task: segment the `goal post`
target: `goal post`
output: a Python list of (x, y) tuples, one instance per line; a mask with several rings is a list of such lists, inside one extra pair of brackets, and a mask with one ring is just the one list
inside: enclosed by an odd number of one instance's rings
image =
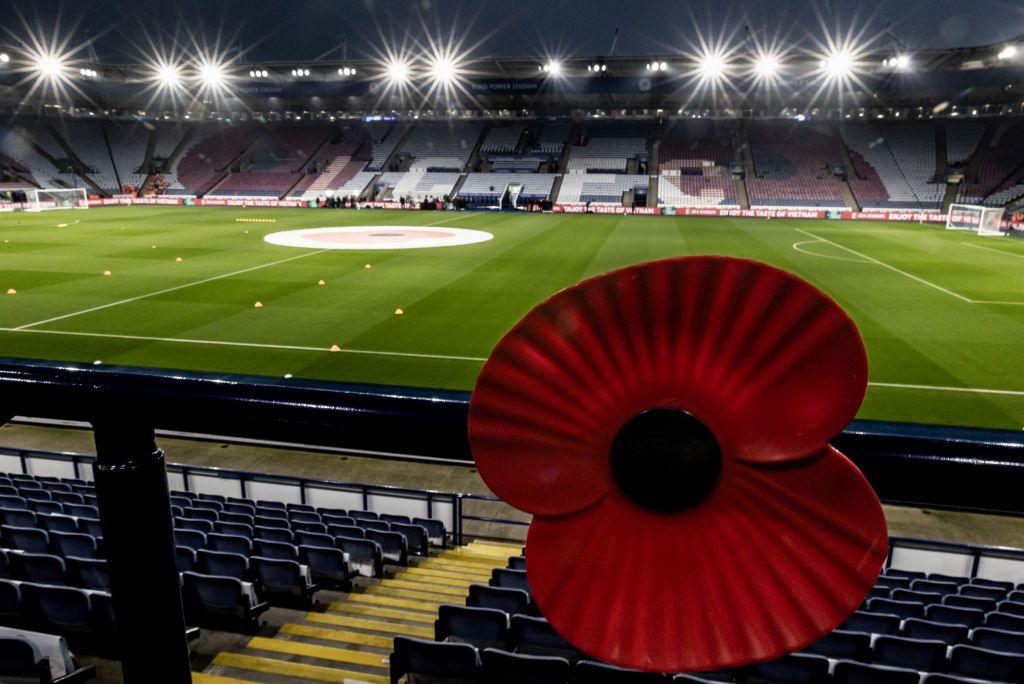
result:
[(83, 188), (44, 188), (42, 189), (29, 189), (25, 191), (26, 195), (25, 211), (41, 211), (61, 209), (85, 209), (89, 208), (86, 192)]
[(955, 230), (966, 230), (974, 232), (982, 236), (1002, 236), (1006, 234), (1003, 230), (1002, 223), (1004, 210), (1000, 207), (988, 207), (976, 205), (952, 204), (947, 215), (946, 229)]

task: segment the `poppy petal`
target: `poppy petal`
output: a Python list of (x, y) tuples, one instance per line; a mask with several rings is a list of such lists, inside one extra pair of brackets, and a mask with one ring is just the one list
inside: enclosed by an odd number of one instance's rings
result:
[(621, 666), (664, 672), (714, 670), (769, 660), (801, 648), (830, 632), (858, 607), (874, 583), (887, 554), (888, 537), (880, 503), (860, 471), (839, 452), (829, 446), (812, 458), (783, 465), (764, 465), (734, 460), (726, 461), (717, 487), (703, 503), (679, 515), (658, 515), (641, 508), (615, 490), (596, 505), (577, 513), (557, 518), (535, 517), (527, 538), (527, 568), (531, 590), (539, 608), (558, 633), (592, 657)]
[(558, 293), (536, 307), (499, 342), (480, 374), (471, 403), (469, 426), (471, 447), (481, 474), (493, 491), (513, 506), (541, 515), (559, 515), (582, 509), (602, 498), (612, 485), (608, 464), (609, 448), (619, 428), (634, 414), (654, 406), (676, 407), (697, 416), (712, 429), (726, 454), (753, 461), (786, 461), (815, 453), (853, 418), (866, 391), (867, 365), (863, 344), (851, 319), (823, 293), (787, 272), (755, 262), (723, 257), (686, 257), (642, 264), (592, 278)]

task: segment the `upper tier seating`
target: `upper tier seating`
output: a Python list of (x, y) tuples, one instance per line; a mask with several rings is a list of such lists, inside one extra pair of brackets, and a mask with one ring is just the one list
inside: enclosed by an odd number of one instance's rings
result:
[(121, 192), (121, 186), (111, 158), (103, 128), (103, 122), (92, 120), (63, 119), (54, 122), (55, 129), (85, 166), (84, 173), (106, 192), (113, 194)]
[(738, 207), (735, 182), (730, 171), (718, 167), (713, 167), (702, 172), (679, 175), (662, 174), (659, 178), (658, 188), (659, 202), (672, 206), (696, 207), (709, 206), (719, 206)]
[(557, 202), (561, 204), (574, 204), (587, 203), (621, 205), (623, 193), (631, 190), (646, 194), (649, 184), (649, 176), (628, 174), (599, 174), (571, 173), (564, 175)]
[(135, 123), (127, 125), (118, 125), (111, 123), (106, 123), (106, 132), (110, 153), (113, 158), (115, 168), (122, 188), (128, 185), (134, 185), (140, 189), (148, 174), (145, 167), (146, 151), (151, 133), (153, 129), (151, 124)]
[(410, 171), (433, 171), (462, 172), (466, 165), (481, 134), (481, 125), (476, 123), (465, 123), (430, 122), (418, 124), (407, 139), (400, 152), (400, 156), (413, 158)]
[(406, 126), (384, 122), (377, 125), (367, 127), (367, 132), (371, 139), (370, 144), (370, 160), (366, 168), (370, 171), (379, 171), (383, 169), (384, 165), (406, 133)]
[(719, 123), (707, 121), (684, 121), (676, 124), (668, 135), (663, 139), (660, 150), (660, 163), (661, 175), (658, 186), (659, 202), (674, 206), (738, 206), (735, 182), (732, 177), (730, 166), (737, 156), (735, 149), (736, 128), (728, 123)]
[[(177, 122), (157, 122), (156, 127), (156, 139), (152, 154), (153, 160), (161, 160), (161, 164), (172, 155), (190, 129)], [(165, 165), (161, 173), (168, 185), (166, 194), (182, 194), (186, 190), (177, 179), (176, 169), (180, 160), (191, 146), (196, 143), (196, 136), (193, 136), (187, 146), (169, 168)]]
[(987, 124), (982, 121), (947, 121), (946, 126), (947, 163), (951, 165), (964, 165), (968, 162), (975, 151), (986, 128)]
[(841, 140), (826, 126), (800, 122), (751, 122), (748, 128), (751, 148), (757, 177), (745, 179), (751, 206), (812, 206), (845, 207), (839, 183), (834, 179), (831, 168), (843, 163)]
[(865, 187), (865, 198), (861, 199), (866, 208), (937, 208), (941, 203), (945, 190), (945, 182), (931, 183), (935, 170), (935, 133), (932, 125), (919, 123), (884, 124), (863, 123), (843, 127), (843, 135), (852, 152), (857, 152), (865, 162), (875, 170), (888, 195), (888, 200), (875, 200), (874, 196), (878, 196), (877, 188)]
[(217, 123), (198, 127), (192, 138), (193, 143), (183, 155), (176, 170), (178, 180), (190, 194), (204, 194), (227, 173), (229, 164), (250, 146), (258, 136), (259, 128), (252, 125), (222, 126)]
[(569, 174), (578, 174), (592, 172), (601, 172), (626, 173), (628, 161), (647, 152), (647, 139), (639, 137), (593, 137), (586, 144), (571, 147), (567, 168)]
[(211, 193), (215, 195), (257, 196), (280, 197), (299, 181), (307, 164), (313, 156), (326, 142), (331, 133), (329, 128), (322, 126), (306, 126), (298, 125), (272, 128), (263, 131), (238, 162), (240, 170), (233, 173)]
[(48, 160), (33, 148), (30, 141), (36, 144), (57, 161), (66, 160), (68, 155), (54, 140), (40, 121), (27, 121), (3, 128), (0, 132), (0, 152), (12, 158), (28, 169), (41, 187), (85, 187), (84, 181), (74, 174), (61, 172)]
[(1024, 157), (1024, 123), (1017, 121), (1000, 121), (988, 146), (977, 151), (980, 156), (977, 178), (966, 178), (958, 194), (958, 201), (975, 204), (983, 203), (990, 206), (999, 206), (1024, 195), (1024, 169), (1021, 164)]
[(515, 152), (519, 141), (521, 139), (524, 127), (520, 125), (493, 125), (489, 130), (486, 135), (480, 149), (481, 153), (510, 153)]
[(530, 150), (549, 155), (556, 158), (562, 154), (564, 147), (567, 143), (572, 128), (569, 124), (545, 123), (541, 126), (535, 145)]

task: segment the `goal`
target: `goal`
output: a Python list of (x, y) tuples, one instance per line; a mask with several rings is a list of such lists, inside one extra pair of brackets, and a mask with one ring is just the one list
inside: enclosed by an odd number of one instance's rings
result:
[(946, 229), (968, 230), (983, 236), (1001, 236), (1006, 234), (1002, 228), (1003, 209), (998, 207), (987, 207), (974, 205), (952, 204), (947, 217)]
[(59, 209), (87, 209), (89, 205), (87, 200), (86, 191), (80, 188), (49, 188), (45, 189), (26, 189), (25, 211), (39, 211)]

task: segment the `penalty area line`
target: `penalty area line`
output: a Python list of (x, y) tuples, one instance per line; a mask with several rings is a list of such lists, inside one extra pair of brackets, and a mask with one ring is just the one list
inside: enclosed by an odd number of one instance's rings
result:
[(105, 339), (116, 339), (163, 343), (217, 346), (326, 353), (341, 353), (367, 355), (475, 362), (483, 363), (488, 359), (481, 357), (372, 350), (349, 348), (341, 348), (339, 352), (333, 352), (327, 347), (257, 343), (234, 341), (179, 338), (72, 331), (47, 330), (16, 328), (0, 328), (0, 332), (83, 337)]
[(1014, 390), (1005, 390), (985, 388), (952, 387), (948, 386), (936, 386), (916, 384), (886, 383), (884, 382), (869, 382), (869, 387), (933, 391), (999, 395), (1008, 396), (1019, 396), (1024, 397), (1024, 391)]

